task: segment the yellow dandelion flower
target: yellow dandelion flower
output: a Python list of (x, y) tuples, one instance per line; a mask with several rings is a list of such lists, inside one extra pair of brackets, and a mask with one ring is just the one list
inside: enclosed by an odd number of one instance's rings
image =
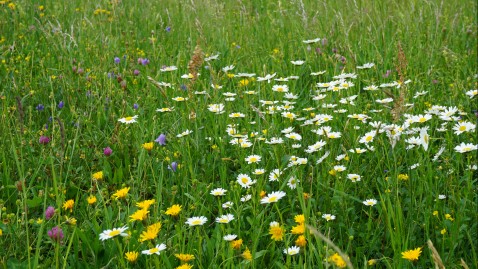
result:
[(194, 255), (190, 254), (184, 254), (180, 253), (182, 254), (175, 254), (174, 256), (180, 260), (181, 262), (185, 262), (186, 263), (194, 259), (195, 259)]
[(94, 205), (92, 204), (96, 203), (97, 199), (96, 196), (92, 195), (90, 195), (87, 199), (87, 201), (89, 205)]
[(69, 209), (70, 211), (71, 213), (74, 205), (74, 201), (75, 200), (71, 199), (63, 203), (63, 209), (67, 210)]
[(301, 224), (305, 223), (305, 216), (302, 214), (298, 215), (297, 214), (294, 218), (294, 221), (299, 224)]
[(153, 149), (154, 145), (154, 144), (153, 142), (150, 142), (142, 144), (142, 146), (145, 150), (150, 151)]
[(0, 229), (0, 236), (3, 236), (3, 231), (4, 230)]
[(304, 235), (300, 235), (295, 242), (295, 245), (300, 247), (302, 248), (306, 246), (307, 242), (307, 241)]
[(292, 227), (291, 232), (293, 234), (304, 234), (305, 232), (305, 225), (303, 222), (302, 224), (298, 224), (297, 226)]
[(345, 268), (346, 266), (346, 264), (342, 257), (337, 253), (334, 254), (328, 258), (328, 261), (334, 263), (337, 267), (341, 268)]
[(150, 206), (155, 203), (155, 199), (151, 199), (149, 200), (145, 200), (141, 202), (139, 202), (135, 205), (139, 208), (142, 209), (149, 209)]
[(149, 211), (146, 209), (140, 209), (133, 213), (130, 217), (130, 221), (141, 221), (146, 219), (148, 215)]
[(264, 198), (267, 194), (263, 189), (260, 193), (260, 197), (261, 199)]
[(98, 171), (100, 172), (97, 172), (93, 174), (92, 173), (92, 178), (95, 180), (100, 181), (98, 180), (102, 180), (104, 175), (103, 176), (103, 171)]
[(402, 258), (406, 259), (410, 261), (414, 261), (418, 260), (421, 253), (421, 248), (419, 247), (413, 250), (408, 250), (401, 253), (402, 254)]
[(165, 213), (167, 215), (175, 216), (179, 215), (180, 211), (182, 210), (182, 206), (177, 204), (176, 204), (172, 206), (167, 209)]
[(232, 248), (235, 249), (239, 249), (241, 246), (243, 242), (242, 238), (237, 240), (230, 241), (232, 242), (230, 243)]
[(242, 253), (242, 257), (246, 260), (251, 261), (252, 259), (252, 255), (249, 249), (246, 246), (246, 250)]
[(304, 200), (306, 200), (310, 198), (311, 196), (311, 194), (304, 192), (303, 195)]
[(439, 232), (443, 235), (445, 235), (447, 232), (446, 228), (443, 229)]
[(445, 214), (445, 217), (447, 220), (454, 221), (454, 217), (453, 219), (450, 214)]
[(150, 225), (147, 227), (146, 231), (143, 231), (143, 232), (140, 236), (139, 242), (143, 242), (147, 240), (152, 240), (156, 238), (162, 226), (160, 222), (157, 222), (157, 223)]
[(409, 178), (410, 177), (406, 174), (400, 174), (396, 177), (400, 180), (407, 181)]
[(281, 241), (283, 238), (285, 231), (277, 222), (272, 222), (270, 223), (269, 234), (271, 235), (271, 239), (275, 241)]
[(128, 262), (132, 263), (136, 262), (137, 259), (139, 255), (139, 252), (133, 251), (129, 252), (127, 252), (125, 253), (125, 257)]
[(117, 191), (112, 195), (114, 199), (116, 199), (125, 198), (128, 193), (130, 189), (130, 187), (127, 187), (123, 188)]
[(185, 263), (175, 268), (176, 269), (189, 269), (193, 268), (193, 266), (187, 263)]
[(432, 216), (438, 216), (438, 214), (439, 212), (435, 210), (435, 212), (434, 210), (432, 214), (434, 215)]
[(240, 87), (247, 86), (249, 84), (249, 80), (247, 79), (243, 79), (239, 81), (239, 85)]
[(65, 222), (68, 224), (73, 226), (77, 224), (77, 219), (73, 217), (71, 217), (65, 216)]

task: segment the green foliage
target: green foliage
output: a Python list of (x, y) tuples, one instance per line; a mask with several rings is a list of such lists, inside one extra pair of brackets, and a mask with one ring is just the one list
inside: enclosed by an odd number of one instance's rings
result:
[[(476, 150), (461, 154), (454, 148), (463, 143), (477, 145), (476, 126), (458, 135), (453, 128), (458, 122), (476, 124), (477, 98), (464, 93), (477, 89), (477, 25), (475, 1), (350, 1), (225, 1), (209, 0), (187, 1), (48, 1), (0, 0), (0, 189), (0, 268), (176, 268), (182, 264), (174, 254), (193, 254), (196, 258), (188, 263), (197, 268), (335, 268), (341, 264), (331, 258), (340, 248), (356, 268), (433, 268), (435, 263), (425, 242), (432, 240), (446, 268), (460, 268), (461, 258), (471, 267), (477, 267), (477, 193)], [(307, 243), (296, 256), (283, 253), (297, 244), (297, 215), (334, 243), (329, 243), (304, 228)], [(145, 219), (132, 220), (140, 202), (155, 199)], [(339, 89), (317, 87), (317, 83), (339, 81), (334, 76), (356, 74), (339, 82), (349, 84)], [(99, 240), (100, 233), (125, 226), (128, 236)], [(160, 222), (162, 227), (155, 239), (139, 242), (150, 225)], [(282, 241), (271, 240), (270, 222), (278, 222), (285, 230)], [(281, 190), (287, 195), (273, 204), (261, 204), (261, 198)], [(410, 148), (409, 140), (424, 131), (429, 135), (429, 142)], [(421, 247), (423, 252), (417, 261), (402, 259), (402, 252)], [(206, 216), (205, 224), (189, 227), (185, 222), (192, 216)], [(158, 255), (145, 255), (140, 252), (164, 243), (167, 247)], [(236, 181), (241, 173), (257, 182), (245, 189)], [(272, 90), (274, 85), (286, 85), (297, 100)], [(223, 237), (234, 233), (243, 243), (235, 249)], [(316, 152), (306, 153), (307, 148), (320, 140), (326, 144)], [(214, 220), (229, 213), (235, 219), (224, 225)], [(261, 162), (248, 164), (245, 159), (252, 154), (261, 156)], [(289, 139), (283, 131), (290, 127), (301, 140)], [(223, 104), (225, 113), (210, 112), (212, 104)], [(182, 205), (177, 217), (167, 213), (172, 205)], [(422, 123), (411, 118), (429, 113), (433, 117)], [(448, 120), (439, 117), (445, 109), (456, 109)], [(216, 187), (228, 190), (223, 197), (210, 194)], [(64, 238), (52, 236), (52, 227), (61, 227)], [(126, 252), (140, 253), (135, 263), (128, 261)], [(268, 179), (274, 168), (281, 172), (276, 182)], [(126, 124), (118, 120), (136, 115), (136, 123)], [(166, 145), (153, 142), (161, 133), (166, 135)], [(55, 208), (54, 216), (47, 218), (44, 212), (49, 205)], [(363, 88), (395, 83), (372, 92)], [(360, 142), (368, 132), (373, 134), (372, 142)], [(311, 132), (325, 126), (332, 128), (323, 134)], [(348, 174), (361, 175), (361, 180), (353, 183)], [(283, 138), (283, 143), (275, 145), (268, 143), (274, 138)], [(365, 206), (365, 199), (376, 199), (376, 205)], [(277, 73), (269, 82), (258, 78)], [(392, 102), (381, 104), (376, 101), (392, 97)], [(356, 68), (367, 63), (375, 63), (371, 68)], [(326, 220), (323, 214), (332, 214), (336, 219)], [(251, 260), (245, 259), (246, 248), (251, 252)], [(392, 131), (399, 137), (393, 147)], [(178, 71), (160, 70), (175, 65)], [(254, 174), (255, 169), (265, 169), (265, 174)], [(296, 178), (295, 188), (291, 188), (290, 177)], [(111, 155), (103, 153), (107, 146), (113, 150)], [(237, 111), (245, 117), (229, 117)], [(336, 140), (329, 132), (341, 132)], [(327, 114), (331, 121), (316, 118)], [(124, 197), (117, 191), (130, 189)], [(191, 73), (198, 78), (180, 78)], [(239, 73), (256, 73), (250, 78)], [(279, 101), (273, 106), (263, 101)], [(73, 199), (72, 209), (65, 203)], [(170, 112), (156, 111), (170, 107)], [(290, 63), (302, 59), (304, 64)], [(188, 129), (191, 133), (177, 137)], [(252, 143), (241, 148), (241, 142)], [(336, 165), (344, 165), (342, 173)], [(149, 151), (146, 142), (154, 145)], [(288, 77), (288, 81), (273, 80)]]

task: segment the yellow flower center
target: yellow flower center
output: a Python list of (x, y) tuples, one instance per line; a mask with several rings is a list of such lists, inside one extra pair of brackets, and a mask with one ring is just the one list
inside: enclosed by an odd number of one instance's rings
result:
[(277, 201), (277, 197), (270, 197), (269, 200), (269, 202), (273, 202)]
[(157, 252), (160, 250), (157, 248), (153, 248), (149, 250), (149, 253), (152, 254)]
[(109, 236), (113, 237), (121, 233), (121, 231), (119, 230), (113, 230), (115, 231), (111, 231), (109, 234)]
[(133, 120), (133, 117), (127, 117), (126, 116), (125, 121), (129, 121)]

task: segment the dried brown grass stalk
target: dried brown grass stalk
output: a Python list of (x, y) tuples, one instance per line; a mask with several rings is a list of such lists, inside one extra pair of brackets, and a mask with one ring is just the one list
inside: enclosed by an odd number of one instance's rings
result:
[(390, 93), (388, 93), (394, 100), (393, 108), (391, 109), (392, 119), (395, 122), (399, 120), (402, 114), (406, 110), (404, 105), (406, 101), (406, 87), (405, 83), (406, 74), (406, 70), (408, 63), (404, 52), (400, 42), (398, 42), (397, 49), (397, 56), (396, 69), (399, 76), (399, 85), (400, 83), (399, 94), (397, 98)]
[(461, 259), (461, 264), (460, 264), (463, 268), (468, 269), (469, 269), (469, 268), (463, 259)]
[(188, 64), (188, 70), (192, 77), (189, 81), (189, 85), (188, 90), (189, 88), (189, 91), (196, 81), (198, 77), (198, 73), (199, 69), (202, 65), (204, 62), (204, 54), (199, 44), (200, 43), (198, 43), (195, 48), (192, 56), (191, 59)]
[(439, 254), (438, 253), (438, 252), (434, 246), (431, 240), (429, 240), (428, 239), (427, 244), (429, 248), (432, 252), (432, 258), (435, 264), (435, 269), (445, 269), (445, 267)]

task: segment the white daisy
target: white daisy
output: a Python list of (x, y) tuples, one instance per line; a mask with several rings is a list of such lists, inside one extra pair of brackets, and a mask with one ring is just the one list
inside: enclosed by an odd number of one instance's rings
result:
[(261, 199), (261, 204), (263, 204), (274, 203), (278, 201), (285, 196), (286, 196), (286, 193), (282, 191), (277, 191), (269, 194), (265, 197)]
[(196, 226), (205, 224), (207, 222), (207, 218), (203, 216), (198, 216), (200, 217), (194, 217), (188, 218), (186, 222), (184, 222), (190, 226)]
[(119, 121), (123, 123), (129, 124), (137, 122), (136, 120), (138, 117), (136, 114), (135, 116), (122, 118), (117, 121)]
[(114, 228), (111, 230), (106, 230), (102, 232), (99, 236), (99, 239), (103, 241), (114, 237), (118, 235), (123, 236), (123, 237), (128, 236), (128, 234), (124, 232), (129, 228), (125, 226), (122, 227), (118, 228)]
[(234, 220), (234, 216), (231, 214), (225, 214), (227, 215), (223, 215), (217, 218), (216, 217), (216, 222), (219, 223), (225, 224), (230, 222), (230, 221)]
[(157, 244), (155, 247), (147, 250), (143, 250), (142, 253), (148, 255), (157, 254), (155, 255), (160, 255), (160, 253), (161, 251), (166, 249), (166, 245), (164, 244)]

